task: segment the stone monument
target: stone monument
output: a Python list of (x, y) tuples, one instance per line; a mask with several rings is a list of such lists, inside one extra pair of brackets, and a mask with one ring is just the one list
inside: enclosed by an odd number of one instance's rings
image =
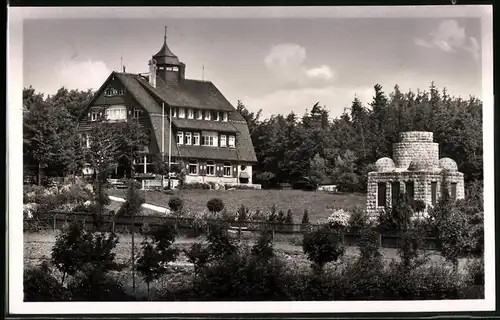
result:
[(412, 131), (400, 133), (400, 143), (393, 143), (393, 159), (386, 157), (380, 159), (375, 163), (376, 171), (368, 173), (367, 198), (366, 209), (368, 215), (373, 217), (383, 212), (385, 207), (390, 207), (400, 194), (407, 194), (411, 199), (424, 201), (426, 208), (434, 206), (442, 195), (447, 191), (452, 200), (464, 199), (464, 175), (458, 169), (456, 162), (449, 158), (439, 158), (439, 145), (433, 141), (433, 132)]

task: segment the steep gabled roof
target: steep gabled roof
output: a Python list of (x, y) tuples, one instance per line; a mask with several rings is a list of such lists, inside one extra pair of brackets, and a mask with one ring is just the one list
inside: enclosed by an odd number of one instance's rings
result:
[(157, 77), (156, 82), (156, 87), (151, 86), (147, 80), (141, 77), (137, 79), (144, 87), (155, 94), (166, 103), (172, 106), (179, 107), (188, 107), (207, 110), (236, 111), (230, 103), (215, 86), (212, 82), (187, 79), (184, 79), (178, 82), (174, 82), (166, 84), (161, 78)]
[[(176, 128), (228, 132), (235, 133), (237, 148), (216, 148), (197, 146), (176, 145), (176, 138), (172, 136), (172, 156), (202, 159), (225, 160), (251, 162), (257, 162), (253, 146), (247, 125), (244, 119), (215, 86), (213, 83), (187, 79), (168, 85), (161, 79), (157, 77), (157, 88), (152, 87), (147, 80), (137, 74), (112, 72), (106, 81), (96, 93), (94, 98), (85, 109), (92, 105), (98, 95), (105, 89), (108, 82), (115, 76), (142, 107), (148, 112), (154, 135), (153, 137), (158, 147), (157, 153), (161, 151), (162, 132), (161, 101), (169, 105), (179, 107), (187, 107), (210, 110), (229, 111), (229, 122), (208, 121), (189, 119), (172, 119), (172, 123)], [(167, 110), (165, 110), (164, 125), (165, 130), (163, 138), (166, 152), (168, 152), (168, 145), (170, 137), (169, 123)]]

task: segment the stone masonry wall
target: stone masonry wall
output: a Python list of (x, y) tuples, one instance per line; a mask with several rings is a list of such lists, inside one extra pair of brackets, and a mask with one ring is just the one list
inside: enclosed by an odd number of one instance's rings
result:
[(382, 182), (386, 183), (386, 204), (389, 208), (392, 204), (392, 193), (391, 186), (392, 182), (400, 182), (400, 193), (405, 193), (405, 181), (414, 181), (414, 199), (424, 201), (428, 206), (432, 206), (431, 183), (437, 181), (437, 199), (441, 198), (441, 192), (443, 184), (450, 190), (452, 182), (457, 183), (457, 199), (464, 199), (464, 189), (463, 174), (458, 172), (422, 171), (413, 172), (411, 171), (403, 171), (401, 172), (370, 172), (368, 175), (368, 185), (366, 211), (369, 216), (376, 216), (384, 211), (384, 206), (377, 206), (378, 192), (378, 183)]
[(427, 168), (437, 167), (439, 163), (439, 147), (438, 143), (428, 142), (402, 142), (398, 143), (393, 143), (393, 157), (395, 164), (396, 168), (408, 168), (412, 161), (417, 161), (418, 163), (423, 165)]

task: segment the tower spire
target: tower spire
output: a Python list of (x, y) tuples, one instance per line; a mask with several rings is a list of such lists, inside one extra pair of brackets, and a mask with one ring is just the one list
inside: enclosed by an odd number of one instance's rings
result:
[(167, 35), (167, 26), (165, 26), (164, 42), (165, 43), (166, 43)]

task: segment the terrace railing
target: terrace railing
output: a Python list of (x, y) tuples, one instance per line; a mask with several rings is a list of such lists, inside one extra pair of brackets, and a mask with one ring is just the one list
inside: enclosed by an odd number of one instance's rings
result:
[[(204, 219), (202, 225), (198, 219), (186, 217), (181, 217), (135, 216), (133, 225), (132, 217), (123, 215), (121, 216), (106, 214), (102, 216), (101, 224), (102, 226), (100, 231), (112, 231), (118, 233), (129, 232), (133, 229), (137, 232), (141, 232), (148, 229), (153, 229), (167, 223), (172, 224), (180, 234), (198, 236), (207, 232), (212, 223), (226, 226), (230, 233), (236, 235), (239, 240), (255, 238), (256, 234), (264, 230), (271, 231), (273, 242), (282, 240), (299, 241), (296, 237), (301, 236), (306, 232), (317, 230), (321, 225), (309, 224), (307, 225), (299, 224), (274, 223), (259, 221), (235, 221), (216, 219)], [(42, 214), (37, 217), (40, 228), (47, 230), (59, 230), (63, 228), (65, 224), (75, 221), (83, 223), (85, 227), (90, 229), (94, 228), (93, 219), (91, 214), (83, 212), (61, 212), (60, 211)], [(386, 248), (397, 248), (401, 237), (397, 232), (379, 231), (379, 246)], [(344, 244), (350, 246), (355, 246), (359, 244), (360, 238), (360, 230), (352, 229), (341, 233), (341, 239)], [(427, 249), (436, 249), (437, 241), (435, 237), (431, 234), (422, 236)]]

